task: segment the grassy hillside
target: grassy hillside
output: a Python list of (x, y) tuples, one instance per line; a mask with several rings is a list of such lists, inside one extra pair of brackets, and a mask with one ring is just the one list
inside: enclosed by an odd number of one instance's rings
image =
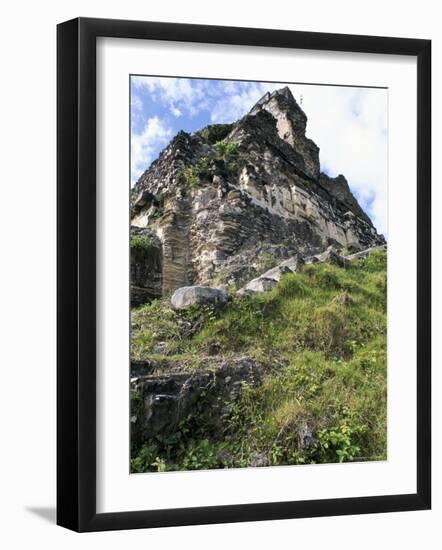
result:
[(178, 312), (171, 309), (167, 297), (132, 311), (132, 358), (165, 357), (189, 369), (198, 369), (202, 358), (216, 354), (225, 357), (241, 354), (256, 358), (269, 365), (269, 373), (261, 385), (253, 387), (244, 384), (241, 397), (234, 405), (230, 417), (225, 420), (221, 432), (208, 434), (202, 417), (195, 415), (184, 420), (175, 434), (165, 437), (159, 436), (133, 451), (132, 470), (136, 472), (163, 470), (209, 468), (377, 460), (386, 459), (386, 252), (374, 252), (366, 259), (355, 262), (346, 269), (324, 264), (307, 265), (302, 273), (286, 275), (272, 292), (249, 297), (233, 298), (224, 308), (202, 307)]

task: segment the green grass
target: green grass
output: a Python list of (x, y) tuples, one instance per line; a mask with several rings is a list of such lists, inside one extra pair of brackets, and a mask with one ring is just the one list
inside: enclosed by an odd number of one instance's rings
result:
[(132, 235), (130, 239), (130, 243), (131, 253), (148, 254), (151, 249), (153, 248), (153, 244), (151, 240), (148, 236), (138, 235)]
[(367, 259), (358, 261), (346, 269), (324, 264), (307, 265), (302, 273), (286, 275), (271, 292), (250, 297), (234, 298), (223, 308), (195, 308), (182, 312), (171, 310), (167, 298), (133, 310), (132, 355), (138, 359), (149, 356), (156, 342), (168, 341), (168, 353), (176, 360), (207, 355), (215, 342), (223, 355), (240, 354), (254, 356), (275, 366), (259, 387), (243, 387), (242, 397), (235, 404), (222, 438), (208, 440), (203, 424), (194, 422), (180, 430), (179, 442), (159, 439), (147, 443), (132, 461), (133, 471), (247, 466), (256, 452), (272, 465), (378, 460), (386, 458), (386, 253), (374, 251)]
[[(259, 452), (267, 456), (270, 464), (277, 465), (383, 459), (386, 453), (386, 428), (385, 339), (381, 337), (367, 346), (361, 346), (348, 361), (327, 359), (319, 352), (305, 352), (294, 354), (285, 368), (266, 379), (260, 387), (245, 389), (242, 400), (237, 403), (231, 419), (232, 427), (231, 447), (235, 450), (234, 456), (239, 458), (240, 465), (247, 465), (248, 457), (254, 452)], [(299, 442), (303, 429), (317, 435), (310, 447)]]

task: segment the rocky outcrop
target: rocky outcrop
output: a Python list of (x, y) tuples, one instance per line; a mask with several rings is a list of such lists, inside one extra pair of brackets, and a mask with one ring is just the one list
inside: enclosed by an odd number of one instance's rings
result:
[(162, 273), (162, 258), (163, 254), (161, 242), (152, 230), (148, 228), (140, 228), (132, 227), (131, 232), (130, 280), (131, 282), (131, 305), (136, 306), (155, 298), (161, 297), (163, 290)]
[(352, 252), (385, 244), (383, 236), (378, 234), (368, 216), (363, 212), (344, 177), (331, 178), (320, 172), (319, 149), (306, 135), (307, 117), (288, 88), (265, 95), (241, 120), (229, 125), (213, 125), (191, 134), (180, 132), (163, 151), (159, 157), (141, 177), (133, 189), (131, 222), (134, 227), (147, 228), (156, 236), (161, 248), (161, 273), (154, 276), (161, 281), (163, 294), (184, 286), (216, 286), (222, 284), (234, 284), (239, 288), (263, 272), (259, 264), (261, 255), (273, 255), (274, 265), (297, 254), (311, 256), (322, 252), (330, 245), (345, 247)]
[(332, 178), (322, 172), (319, 176), (319, 181), (321, 185), (343, 205), (348, 209), (347, 211), (354, 214), (357, 217), (363, 219), (369, 226), (372, 222), (362, 209), (354, 196), (351, 192), (349, 185), (346, 179), (343, 175), (339, 175), (335, 178)]
[(264, 110), (270, 113), (276, 120), (277, 131), (280, 138), (286, 142), (302, 156), (302, 169), (304, 173), (313, 178), (318, 178), (320, 173), (319, 148), (314, 142), (306, 137), (307, 117), (295, 100), (289, 88), (287, 87), (264, 95), (250, 111), (250, 115), (255, 115)]
[(147, 361), (132, 365), (131, 392), (131, 431), (132, 445), (136, 445), (159, 434), (173, 433), (181, 422), (187, 418), (190, 413), (204, 423), (207, 434), (218, 434), (224, 430), (224, 421), (229, 417), (235, 402), (241, 394), (243, 384), (255, 385), (261, 383), (267, 368), (264, 364), (250, 357), (237, 357), (202, 360), (198, 368), (187, 366), (182, 363)]

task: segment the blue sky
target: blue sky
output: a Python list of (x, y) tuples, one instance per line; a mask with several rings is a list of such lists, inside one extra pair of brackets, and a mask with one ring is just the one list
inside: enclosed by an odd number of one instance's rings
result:
[[(321, 170), (334, 177), (341, 173), (345, 175), (353, 192), (380, 232), (387, 234), (387, 118), (388, 96), (387, 90), (299, 84), (289, 84), (293, 94), (308, 116), (307, 136), (314, 140), (320, 148)], [(227, 123), (235, 121), (249, 111), (256, 101), (266, 93), (284, 86), (286, 84), (159, 77), (131, 76), (131, 180), (133, 185), (178, 131), (192, 132), (212, 123)]]

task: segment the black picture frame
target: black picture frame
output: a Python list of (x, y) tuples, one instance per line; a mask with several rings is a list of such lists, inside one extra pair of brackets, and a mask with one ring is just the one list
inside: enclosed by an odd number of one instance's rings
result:
[[(57, 63), (57, 178), (58, 182), (57, 301), (58, 330), (57, 348), (57, 524), (79, 532), (278, 519), (418, 510), (430, 509), (431, 503), (431, 381), (430, 377), (431, 347), (430, 273), (431, 265), (430, 217), (431, 181), (431, 41), (417, 39), (345, 35), (245, 28), (81, 18), (58, 24), (57, 33), (58, 58)], [(96, 243), (94, 238), (96, 231), (96, 37), (110, 37), (285, 48), (413, 56), (417, 58), (417, 340), (417, 452), (417, 493), (366, 497), (234, 505), (108, 513), (96, 513)]]

